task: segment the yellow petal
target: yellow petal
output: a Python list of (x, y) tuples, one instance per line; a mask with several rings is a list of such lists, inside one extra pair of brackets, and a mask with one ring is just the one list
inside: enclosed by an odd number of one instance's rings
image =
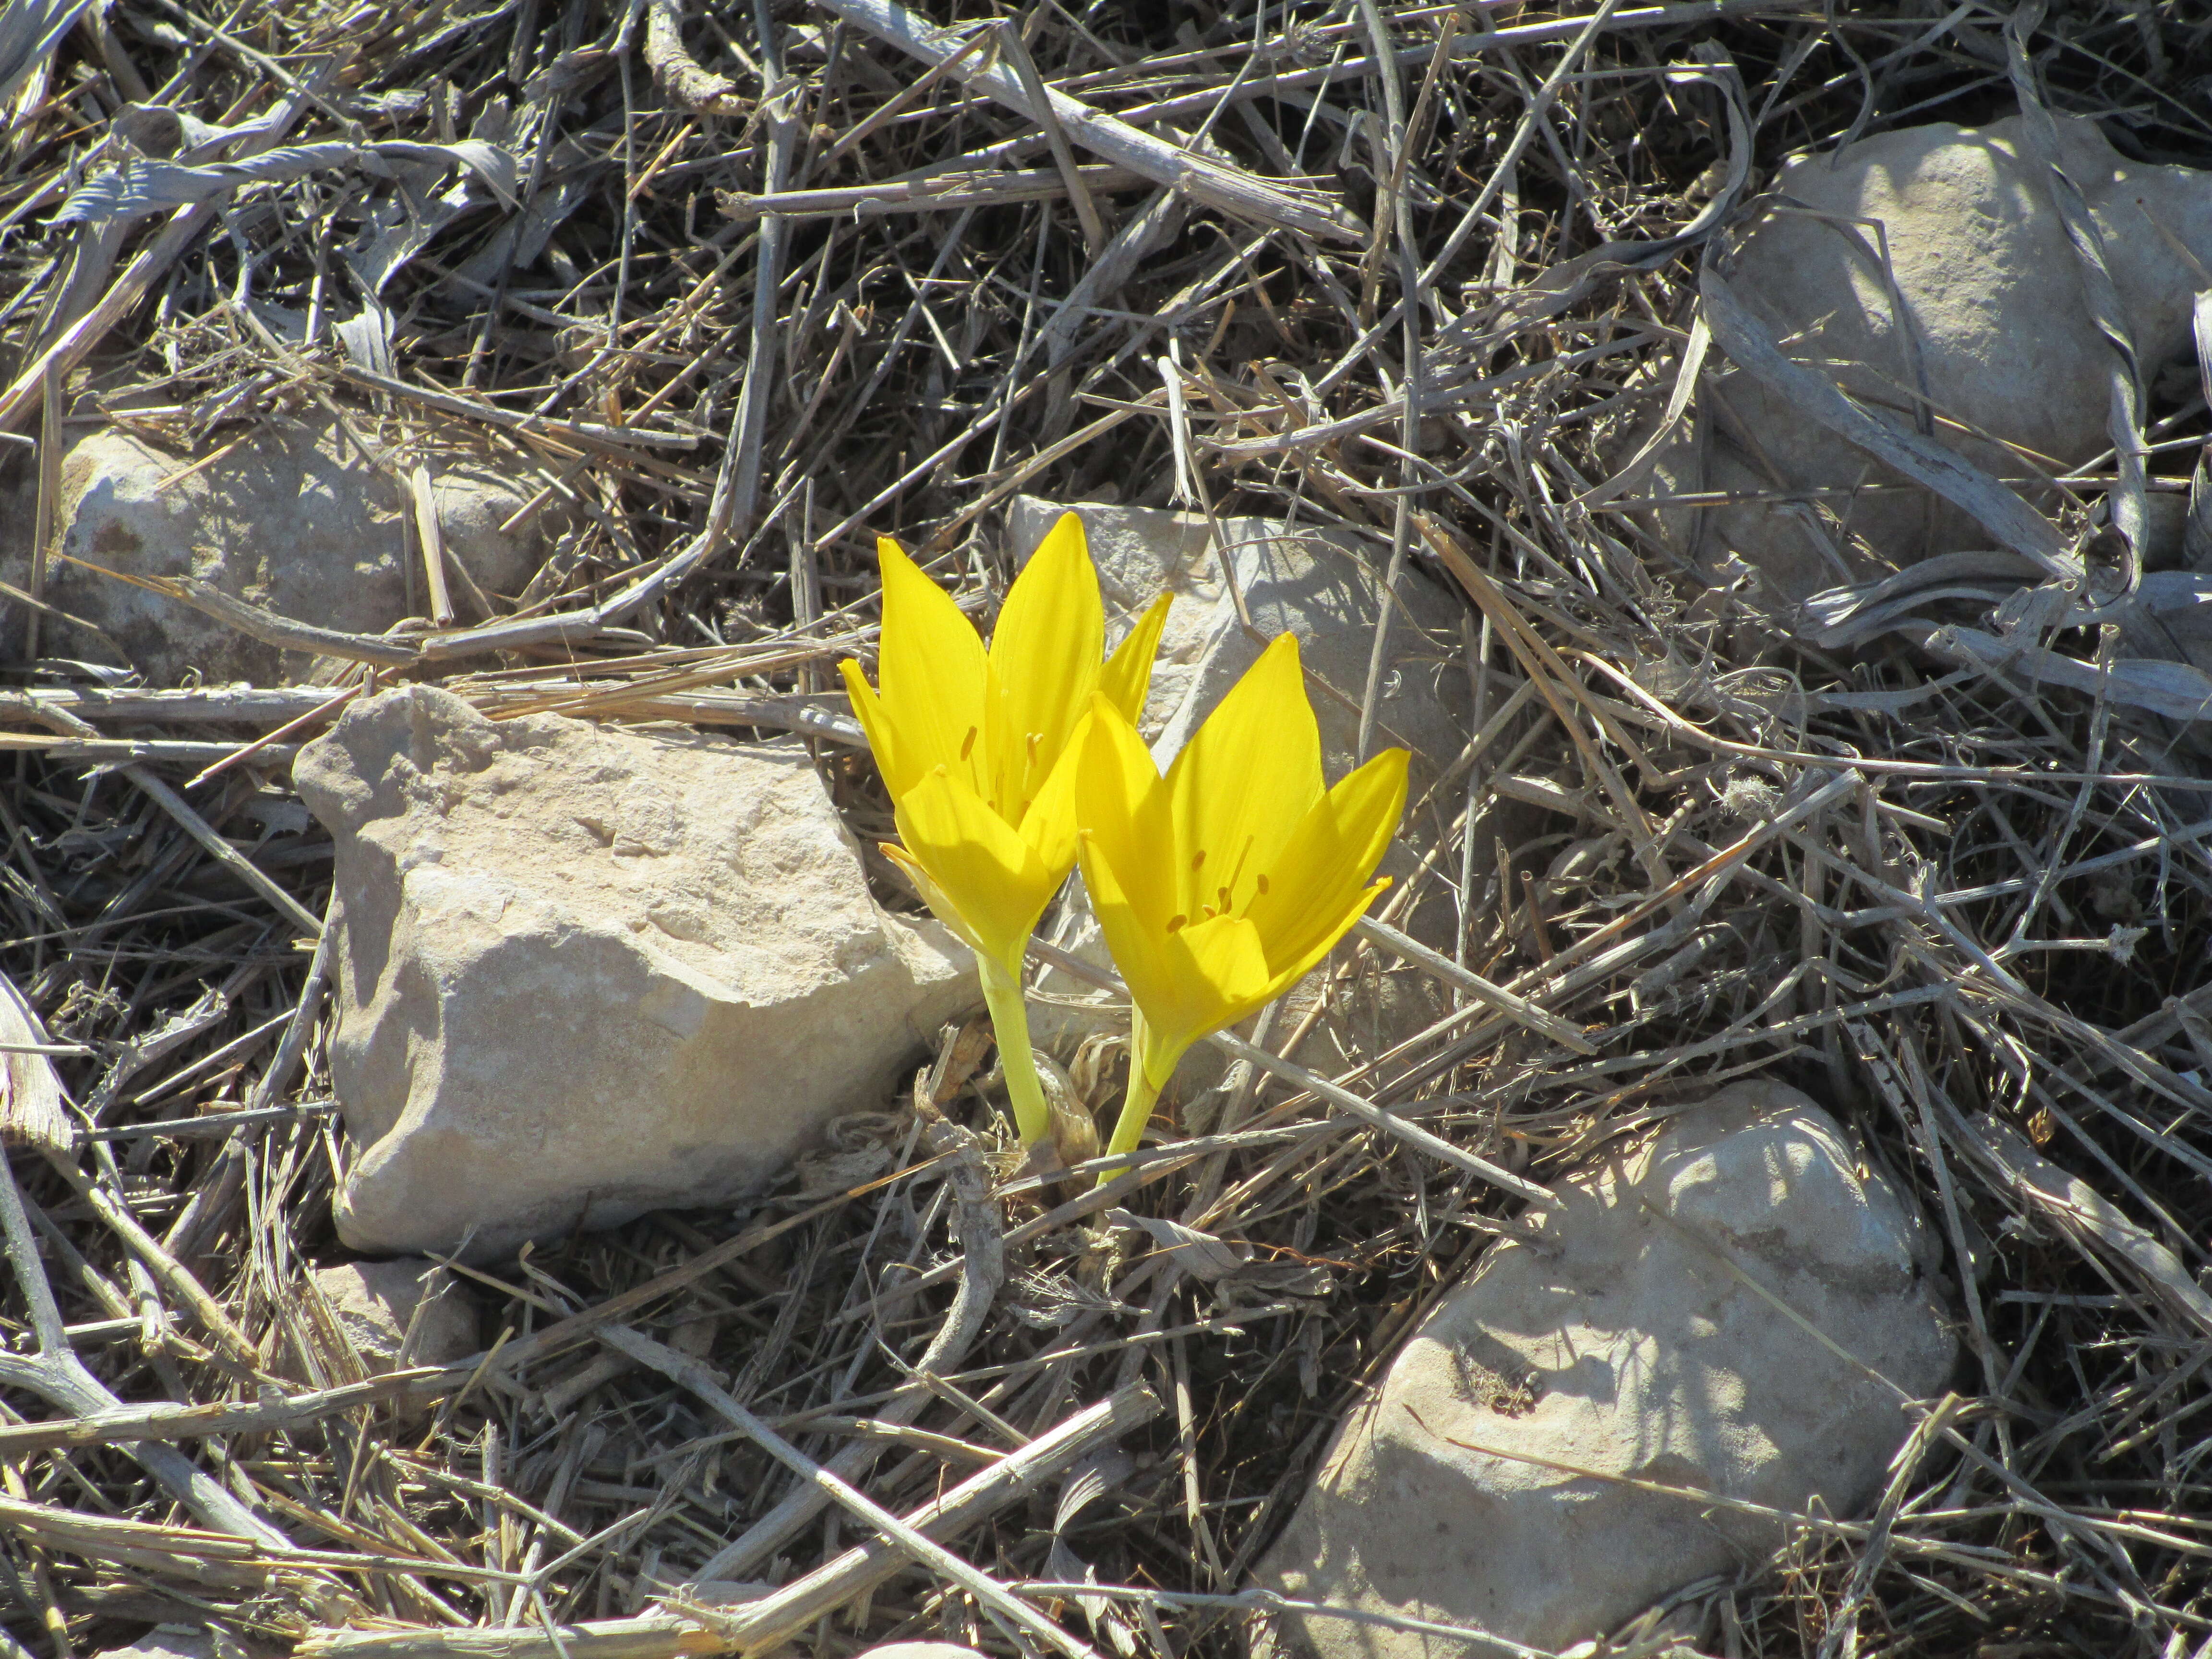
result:
[(1205, 915), (1243, 911), (1260, 872), (1271, 866), (1300, 817), (1324, 795), (1318, 727), (1304, 688), (1295, 636), (1285, 634), (1273, 642), (1216, 707), (1170, 767), (1167, 778), (1177, 858), (1178, 907), (1196, 921)]
[[(1236, 1018), (1215, 974), (1234, 974), (1234, 988), (1240, 992), (1266, 982), (1266, 965), (1255, 930), (1239, 919), (1231, 919), (1230, 938), (1204, 939), (1207, 953), (1201, 960), (1182, 935), (1188, 928), (1168, 933), (1146, 922), (1134, 904), (1127, 876), (1103, 854), (1093, 838), (1085, 836), (1079, 852), (1086, 890), (1113, 960), (1144, 1018), (1156, 1050), (1165, 1056), (1166, 1070), (1194, 1038)], [(1241, 948), (1237, 933), (1249, 940), (1249, 951)], [(1163, 1073), (1152, 1079), (1157, 1085), (1166, 1081)]]
[(1365, 885), (1399, 825), (1407, 792), (1407, 751), (1395, 748), (1380, 754), (1345, 778), (1303, 816), (1264, 874), (1266, 890), (1256, 893), (1243, 913), (1258, 931), (1278, 994), (1322, 959), (1388, 883)]
[(1172, 596), (1164, 592), (1155, 600), (1108, 659), (1100, 679), (1099, 690), (1133, 724), (1140, 720), (1159, 644)]
[(1196, 1040), (1251, 1013), (1270, 998), (1268, 967), (1256, 928), (1242, 917), (1222, 917), (1166, 931), (1147, 924), (1133, 901), (1127, 875), (1103, 854), (1096, 837), (1085, 835), (1079, 850), (1085, 886), (1109, 951), (1139, 1013), (1139, 1060), (1154, 1090), (1164, 1086), (1181, 1054)]
[(1329, 912), (1334, 920), (1309, 939), (1306, 948), (1299, 954), (1270, 961), (1271, 973), (1267, 995), (1261, 1000), (1261, 1005), (1280, 995), (1319, 965), (1358, 920), (1392, 884), (1390, 878), (1383, 876), (1352, 893), (1349, 899)]
[[(882, 709), (909, 783), (941, 764), (981, 788), (987, 672), (984, 648), (975, 629), (951, 599), (889, 538), (878, 539), (884, 593), (884, 616), (878, 671)], [(904, 791), (894, 784), (894, 798)]]
[(1087, 845), (1110, 863), (1132, 908), (1151, 933), (1164, 935), (1175, 912), (1174, 849), (1165, 787), (1146, 747), (1129, 721), (1102, 696), (1096, 696), (1078, 756), (1074, 784), (1075, 815)]
[(1100, 837), (1086, 829), (1079, 843), (1079, 857), (1086, 890), (1112, 958), (1135, 1004), (1141, 1010), (1176, 1006), (1182, 994), (1166, 946), (1168, 936), (1163, 929), (1147, 920), (1130, 890), (1129, 872), (1117, 866)]
[(1030, 846), (962, 780), (942, 769), (933, 769), (896, 803), (896, 820), (909, 859), (926, 871), (934, 891), (926, 890), (933, 908), (986, 957), (1018, 974), (1029, 936), (1065, 873), (1045, 869)]
[(848, 659), (840, 662), (839, 668), (848, 690), (854, 712), (862, 726), (889, 793), (895, 800), (917, 781), (912, 757), (902, 750), (894, 730), (875, 691), (868, 685), (859, 662)]
[(1086, 707), (1066, 745), (1022, 819), (1018, 830), (1044, 866), (1059, 870), (1063, 878), (1076, 862), (1078, 823), (1076, 785), (1079, 775), (1081, 757), (1091, 714)]
[(1007, 822), (1018, 825), (1059, 759), (1097, 683), (1103, 646), (1103, 619), (1097, 581), (1079, 520), (1066, 513), (1034, 552), (1007, 595), (990, 648), (989, 798)]
[(1191, 925), (1170, 936), (1170, 951), (1184, 957), (1181, 970), (1204, 990), (1188, 995), (1184, 1004), (1189, 1023), (1178, 1032), (1170, 1025), (1164, 1036), (1182, 1035), (1186, 1044), (1254, 1013), (1273, 996), (1269, 970), (1258, 930), (1244, 917), (1221, 916)]
[(994, 961), (984, 941), (971, 930), (956, 906), (942, 890), (927, 868), (902, 847), (894, 842), (878, 842), (878, 849), (907, 874), (933, 915), (984, 963)]

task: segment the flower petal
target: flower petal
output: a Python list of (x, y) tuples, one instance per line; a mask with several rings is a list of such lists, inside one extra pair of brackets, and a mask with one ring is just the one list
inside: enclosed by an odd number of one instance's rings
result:
[(1392, 884), (1389, 878), (1382, 877), (1354, 892), (1349, 899), (1328, 913), (1334, 918), (1327, 927), (1310, 937), (1306, 948), (1300, 954), (1270, 962), (1271, 975), (1266, 996), (1261, 1000), (1262, 1003), (1279, 996), (1318, 966), (1370, 906)]
[(1099, 690), (1133, 724), (1139, 723), (1149, 690), (1149, 684), (1172, 596), (1164, 592), (1154, 601), (1107, 660), (1100, 678)]
[[(907, 787), (939, 764), (981, 786), (987, 665), (981, 637), (954, 601), (912, 562), (895, 541), (879, 538), (878, 549), (884, 589), (884, 614), (878, 672), (883, 714), (891, 727)], [(905, 790), (893, 783), (894, 799)]]
[(963, 916), (928, 872), (906, 848), (895, 842), (878, 842), (878, 849), (907, 874), (933, 915), (983, 962), (993, 960), (985, 942), (969, 928)]
[(1164, 936), (1175, 912), (1174, 851), (1167, 791), (1147, 749), (1127, 719), (1102, 696), (1095, 696), (1077, 761), (1074, 790), (1076, 822), (1081, 826), (1086, 882), (1093, 854), (1109, 861), (1133, 911), (1150, 933)]
[(868, 685), (860, 663), (848, 658), (840, 662), (839, 668), (849, 696), (853, 709), (868, 739), (869, 746), (894, 801), (917, 781), (912, 757), (902, 750), (896, 731), (876, 692)]
[(1255, 929), (1237, 917), (1166, 933), (1147, 925), (1139, 915), (1123, 876), (1087, 837), (1080, 853), (1087, 892), (1115, 965), (1144, 1018), (1147, 1076), (1155, 1087), (1164, 1086), (1179, 1055), (1196, 1039), (1242, 1017), (1267, 999), (1245, 1004), (1255, 993), (1264, 993), (1268, 978)]
[(1184, 1046), (1255, 1012), (1275, 994), (1258, 930), (1242, 916), (1219, 916), (1180, 929), (1167, 940), (1170, 951), (1182, 957), (1179, 973), (1194, 988), (1182, 999), (1181, 1024), (1170, 1017), (1160, 1018), (1164, 1042), (1180, 1037)]
[(1342, 780), (1299, 819), (1275, 858), (1263, 872), (1267, 888), (1255, 895), (1243, 913), (1258, 931), (1277, 990), (1285, 988), (1325, 956), (1386, 884), (1365, 886), (1398, 827), (1407, 793), (1407, 751), (1394, 749), (1384, 751)]
[(1118, 868), (1100, 837), (1086, 831), (1079, 842), (1079, 856), (1086, 891), (1115, 964), (1137, 1006), (1149, 1013), (1155, 1006), (1164, 1010), (1177, 1005), (1182, 993), (1167, 949), (1165, 931), (1146, 920), (1130, 890), (1127, 872)]
[(1018, 832), (1046, 867), (1058, 869), (1064, 877), (1076, 862), (1078, 827), (1077, 788), (1083, 747), (1087, 738), (1091, 711), (1086, 706), (1067, 744), (1022, 819)]
[(896, 820), (908, 858), (927, 873), (933, 890), (925, 890), (933, 909), (983, 955), (1018, 975), (1030, 933), (1066, 872), (1047, 870), (1029, 844), (961, 779), (939, 767), (925, 775), (896, 804)]
[(1271, 866), (1300, 817), (1324, 795), (1318, 727), (1304, 687), (1296, 637), (1286, 634), (1272, 642), (1209, 715), (1170, 767), (1167, 777), (1176, 850), (1177, 906), (1196, 921), (1204, 915), (1243, 911), (1260, 871)]
[(991, 646), (988, 798), (1009, 823), (1018, 825), (1063, 751), (1098, 682), (1103, 645), (1103, 619), (1097, 580), (1079, 519), (1065, 513), (1034, 552), (1007, 595)]

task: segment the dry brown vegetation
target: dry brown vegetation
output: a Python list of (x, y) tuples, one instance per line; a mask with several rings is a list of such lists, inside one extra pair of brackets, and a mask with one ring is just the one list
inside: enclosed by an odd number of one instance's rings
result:
[[(1463, 963), (1587, 1033), (1586, 1057), (1479, 1000), (1332, 1085), (1537, 1182), (1718, 1079), (1766, 1069), (1830, 1103), (1935, 1218), (1966, 1321), (1959, 1396), (1928, 1410), (1873, 1523), (1805, 1518), (1779, 1571), (1691, 1588), (1686, 1644), (1716, 1655), (2196, 1655), (2207, 1643), (2212, 1005), (2204, 996), (2212, 803), (2198, 738), (2076, 694), (1875, 649), (1831, 660), (1674, 564), (1635, 512), (1641, 485), (1579, 503), (1673, 391), (1702, 258), (1782, 155), (1891, 125), (2011, 112), (2002, 7), (1893, 4), (1036, 3), (1001, 32), (972, 3), (930, 8), (988, 64), (1211, 160), (1182, 191), (1036, 121), (849, 22), (884, 5), (643, 3), (120, 0), (68, 34), (0, 142), (0, 426), (22, 501), (51, 501), (60, 443), (112, 419), (198, 456), (333, 409), (398, 475), (422, 444), (488, 444), (574, 524), (543, 581), (444, 632), (309, 641), (344, 672), (294, 694), (104, 692), (77, 665), (23, 662), (25, 606), (9, 608), (3, 966), (55, 1054), (11, 1054), (0, 1549), (9, 1651), (94, 1652), (158, 1620), (210, 1623), (249, 1651), (640, 1659), (793, 1637), (823, 1656), (903, 1632), (1038, 1644), (1009, 1595), (1105, 1653), (1233, 1652), (1239, 1587), (1344, 1406), (1516, 1208), (1510, 1194), (1283, 1079), (1253, 1075), (1095, 1195), (988, 1189), (1000, 1133), (957, 1037), (919, 1091), (973, 1134), (900, 1103), (747, 1213), (658, 1216), (463, 1275), (490, 1308), (491, 1354), (458, 1373), (372, 1384), (301, 1279), (334, 1252), (326, 1200), (344, 1155), (319, 1054), (327, 837), (286, 815), (289, 750), (363, 675), (434, 678), (484, 705), (805, 732), (864, 830), (886, 816), (822, 669), (869, 644), (874, 532), (897, 532), (986, 609), (1007, 576), (994, 509), (1013, 492), (1282, 514), (1358, 531), (1387, 574), (1411, 562), (1471, 594), (1453, 670), (1474, 674), (1484, 732), (1414, 815), (1465, 922)], [(2075, 0), (2027, 35), (2043, 95), (2154, 159), (2212, 163), (2212, 19), (2193, 4)], [(185, 141), (127, 102), (267, 127), (238, 143), (368, 147), (138, 219), (56, 223), (82, 179)], [(816, 1463), (860, 1445), (854, 1483), (897, 1515), (989, 1474), (951, 1563), (901, 1568), (842, 1498), (784, 1529), (758, 1526)], [(719, 1620), (673, 1591), (712, 1559), (716, 1577), (796, 1583), (773, 1616)], [(1097, 1224), (1113, 1205), (1249, 1246), (1227, 1253)], [(1536, 841), (1498, 844), (1501, 800), (1553, 809)], [(505, 176), (437, 150), (475, 136), (513, 155)], [(2169, 438), (2207, 430), (2202, 399), (2153, 410)], [(1362, 944), (1341, 974), (1424, 971)], [(302, 617), (237, 617), (295, 643)]]

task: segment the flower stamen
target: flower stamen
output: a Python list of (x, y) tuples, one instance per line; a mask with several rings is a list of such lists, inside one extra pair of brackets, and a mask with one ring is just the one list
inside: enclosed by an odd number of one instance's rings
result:
[[(1223, 890), (1224, 894), (1235, 886), (1239, 880), (1245, 863), (1249, 858), (1256, 837), (1248, 834), (1229, 878), (1229, 887)], [(1224, 906), (1227, 908), (1227, 902), (1224, 896)]]

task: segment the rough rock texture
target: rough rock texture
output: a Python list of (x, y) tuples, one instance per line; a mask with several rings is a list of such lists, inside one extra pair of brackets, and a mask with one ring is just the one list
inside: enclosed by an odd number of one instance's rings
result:
[(490, 723), (450, 694), (416, 686), (360, 703), (295, 764), (302, 798), (334, 833), (341, 932), (330, 1066), (357, 1156), (336, 1204), (340, 1236), (356, 1249), (498, 1255), (527, 1238), (617, 1224), (651, 1207), (726, 1202), (758, 1186), (837, 1115), (879, 1108), (900, 1067), (976, 993), (966, 953), (933, 922), (892, 918), (871, 901), (859, 860), (806, 754), (795, 747), (748, 747), (689, 733), (624, 732), (551, 715)]
[[(1911, 334), (1892, 309), (1878, 262), (1853, 249), (1849, 228), (1796, 213), (1769, 213), (1747, 237), (1729, 281), (1794, 360), (1824, 368), (1856, 396), (1910, 428), (1914, 374), (1905, 347), (1915, 337), (1936, 413), (2071, 468), (2105, 451), (2112, 349), (2094, 322), (2049, 184), (2015, 116), (1978, 130), (1941, 123), (1891, 131), (1787, 167), (1773, 190), (1822, 214), (1881, 222)], [(1650, 493), (1899, 487), (1826, 502), (1844, 518), (1844, 536), (1803, 506), (1757, 505), (1665, 513), (1670, 541), (1710, 571), (1740, 553), (1783, 600), (1879, 573), (1852, 537), (1893, 563), (1990, 545), (1989, 535), (1964, 514), (1900, 479), (1741, 373), (1717, 381), (1710, 369), (1700, 394), (1698, 427), (1662, 455)], [(2061, 118), (2062, 163), (2089, 201), (2148, 384), (2191, 358), (2189, 312), (2199, 279), (2169, 237), (2212, 264), (2212, 173), (2124, 161), (2091, 121)], [(2018, 457), (1938, 421), (1935, 436), (2046, 507), (2052, 498)], [(2179, 519), (2166, 501), (2154, 522), (2178, 541)]]
[[(313, 1270), (312, 1279), (339, 1328), (363, 1362), (374, 1371), (394, 1370), (407, 1365), (442, 1365), (454, 1363), (478, 1350), (478, 1310), (469, 1292), (434, 1263), (416, 1257), (383, 1261), (363, 1261)], [(426, 1286), (431, 1293), (427, 1305), (422, 1305)]]
[[(194, 471), (193, 458), (167, 453), (118, 428), (100, 431), (73, 447), (63, 460), (59, 548), (70, 556), (131, 574), (190, 575), (278, 614), (322, 626), (373, 634), (428, 609), (419, 553), (408, 557), (400, 514), (404, 497), (388, 471), (372, 466), (337, 427), (270, 423)], [(298, 679), (313, 659), (249, 639), (218, 621), (163, 595), (57, 561), (48, 569), (46, 598), (56, 609), (94, 624), (107, 638), (49, 616), (41, 629), (44, 653), (137, 667), (149, 684)], [(539, 514), (510, 533), (498, 528), (534, 494), (476, 460), (445, 454), (428, 459), (446, 553), (485, 594), (515, 596), (537, 570), (556, 522)], [(31, 532), (26, 520), (0, 559), (0, 579), (23, 585)], [(482, 620), (465, 580), (448, 575), (458, 619)], [(9, 601), (5, 611), (20, 631), (21, 607)]]
[[(1607, 1632), (1676, 1587), (1759, 1556), (1778, 1543), (1777, 1529), (1744, 1516), (1454, 1445), (1451, 1442), (1801, 1511), (1816, 1498), (1836, 1516), (1863, 1513), (1910, 1426), (1893, 1395), (1832, 1352), (1722, 1264), (1732, 1262), (1844, 1350), (1917, 1398), (1941, 1392), (1954, 1369), (1957, 1346), (1930, 1287), (1925, 1233), (1881, 1178), (1862, 1174), (1838, 1125), (1802, 1094), (1771, 1082), (1733, 1084), (1588, 1176), (1555, 1184), (1564, 1202), (1540, 1222), (1541, 1246), (1501, 1241), (1422, 1323), (1372, 1396), (1342, 1425), (1311, 1491), (1259, 1571), (1256, 1582), (1300, 1598), (1476, 1627), (1549, 1650)], [(1433, 1659), (1460, 1646), (1379, 1627), (1316, 1619), (1291, 1633), (1295, 1644), (1325, 1659)]]
[[(1285, 632), (1297, 634), (1322, 739), (1324, 774), (1332, 782), (1352, 768), (1378, 602), (1380, 572), (1369, 566), (1372, 549), (1328, 531), (1255, 517), (1222, 519), (1237, 579), (1261, 641), (1243, 632), (1202, 514), (1018, 496), (1009, 508), (1006, 535), (1018, 559), (1025, 559), (1066, 510), (1081, 517), (1106, 602), (1110, 645), (1163, 590), (1175, 593), (1141, 726), (1164, 768), (1255, 658), (1266, 640)], [(1409, 798), (1416, 799), (1468, 742), (1468, 684), (1459, 628), (1463, 608), (1414, 570), (1403, 577), (1378, 715), (1377, 746), (1404, 745), (1414, 756)], [(1301, 1059), (1325, 1073), (1342, 1069), (1355, 1046), (1373, 1053), (1431, 1022), (1444, 1010), (1432, 982), (1414, 970), (1372, 975), (1311, 1039)], [(1103, 964), (1108, 960), (1087, 904), (1076, 889), (1046, 918), (1045, 936)], [(1032, 1011), (1038, 1038), (1060, 1043), (1118, 1026), (1118, 1019), (1043, 1002)], [(1455, 916), (1448, 894), (1439, 896), (1399, 922), (1436, 948), (1450, 950)], [(1194, 1048), (1178, 1071), (1177, 1090), (1187, 1099), (1220, 1078), (1224, 1063), (1215, 1050)], [(1038, 988), (1059, 999), (1087, 994), (1072, 977), (1047, 971)], [(1321, 982), (1312, 976), (1285, 998), (1292, 1019), (1309, 1008)], [(1416, 855), (1401, 845), (1382, 866), (1401, 879), (1413, 869)]]
[(205, 1628), (196, 1626), (167, 1624), (156, 1626), (128, 1645), (103, 1650), (98, 1659), (216, 1659), (218, 1646)]

